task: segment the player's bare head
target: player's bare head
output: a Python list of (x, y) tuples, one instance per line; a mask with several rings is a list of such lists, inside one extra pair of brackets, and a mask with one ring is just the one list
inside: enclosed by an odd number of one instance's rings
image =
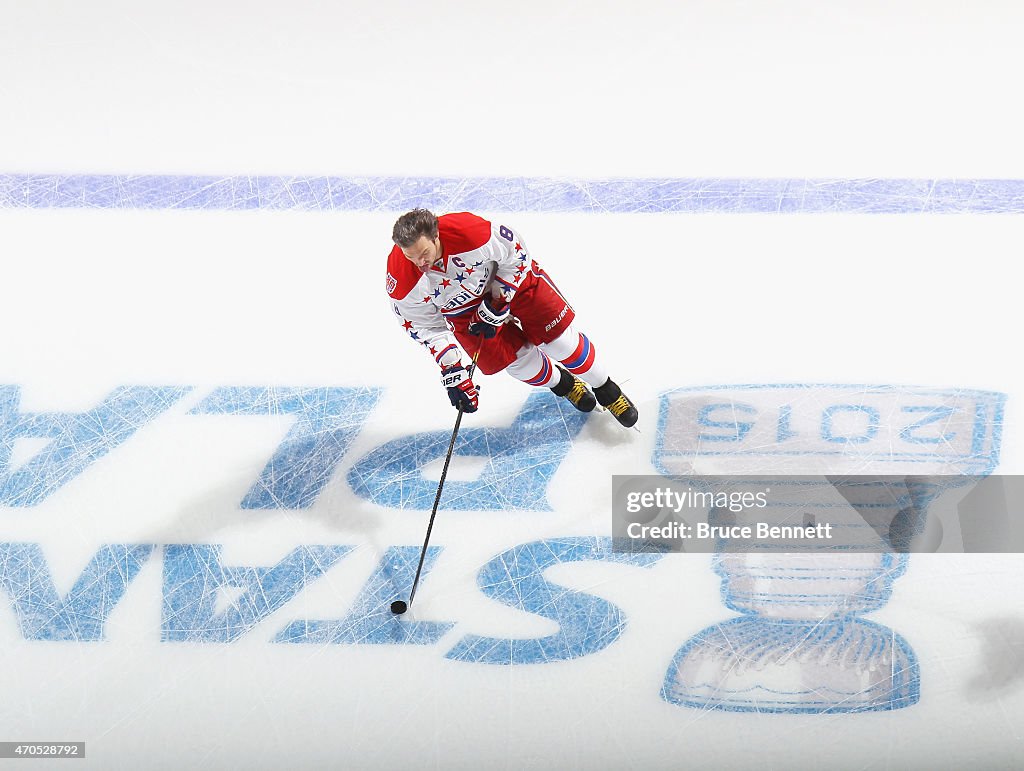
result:
[(424, 209), (415, 209), (399, 218), (394, 227), (392, 240), (398, 245), (402, 252), (416, 267), (425, 272), (442, 257), (442, 249), (438, 234), (438, 220), (432, 213)]
[(436, 216), (431, 212), (425, 209), (417, 208), (402, 215), (396, 222), (393, 229), (393, 242), (403, 249), (411, 247), (418, 242), (421, 237), (425, 237), (429, 241), (437, 240), (438, 233), (438, 221)]

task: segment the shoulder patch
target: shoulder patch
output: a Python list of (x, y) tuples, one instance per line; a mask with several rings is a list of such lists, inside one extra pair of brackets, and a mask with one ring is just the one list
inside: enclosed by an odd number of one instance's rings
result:
[(390, 297), (397, 300), (403, 299), (408, 295), (418, 282), (422, 274), (404, 255), (396, 244), (388, 256), (386, 286), (387, 293)]

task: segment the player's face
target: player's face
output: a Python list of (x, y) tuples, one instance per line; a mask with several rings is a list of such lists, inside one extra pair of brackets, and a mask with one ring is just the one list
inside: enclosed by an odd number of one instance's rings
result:
[(432, 264), (440, 260), (442, 256), (439, 238), (429, 239), (425, 236), (421, 236), (418, 241), (409, 247), (403, 247), (401, 250), (406, 257), (422, 271), (426, 272)]

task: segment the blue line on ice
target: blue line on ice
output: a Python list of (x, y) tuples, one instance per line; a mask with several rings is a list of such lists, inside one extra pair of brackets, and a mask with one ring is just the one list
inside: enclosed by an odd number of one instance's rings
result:
[(494, 177), (451, 178), (363, 176), (234, 176), (59, 174), (0, 174), (0, 208), (196, 209), (211, 210), (402, 211), (419, 206), (445, 211), (462, 210), (535, 212), (636, 213), (855, 213), (878, 214), (927, 213), (1024, 213), (1024, 180), (976, 179), (623, 178), (581, 179)]

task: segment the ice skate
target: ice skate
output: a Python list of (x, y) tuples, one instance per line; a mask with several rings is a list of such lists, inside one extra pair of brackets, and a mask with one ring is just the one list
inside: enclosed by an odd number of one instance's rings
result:
[(621, 389), (610, 377), (604, 384), (593, 391), (597, 401), (611, 413), (621, 425), (628, 428), (634, 426), (638, 419), (638, 412), (631, 400), (622, 393)]
[(591, 412), (595, 408), (597, 401), (594, 395), (583, 381), (559, 365), (558, 369), (561, 375), (559, 382), (551, 389), (556, 395), (565, 398), (579, 410), (583, 412)]

